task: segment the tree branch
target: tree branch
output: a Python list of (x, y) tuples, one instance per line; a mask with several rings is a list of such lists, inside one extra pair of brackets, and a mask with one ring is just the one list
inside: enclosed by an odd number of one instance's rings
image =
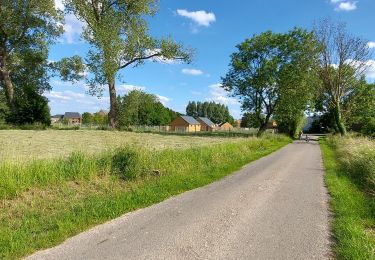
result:
[[(147, 56), (139, 57), (133, 59), (129, 61), (123, 65), (122, 65), (118, 68), (121, 69), (125, 68), (134, 63), (138, 61), (147, 60), (156, 57), (161, 57), (163, 56), (161, 52), (153, 54)], [(174, 57), (173, 60), (181, 60), (186, 59), (183, 57)]]

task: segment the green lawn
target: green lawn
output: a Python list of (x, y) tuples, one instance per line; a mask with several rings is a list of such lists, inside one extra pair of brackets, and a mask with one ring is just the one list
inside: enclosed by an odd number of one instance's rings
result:
[[(372, 171), (371, 164), (375, 164), (375, 160), (371, 159), (371, 152), (374, 148), (372, 141), (356, 140), (344, 140), (336, 139), (330, 138), (321, 140), (321, 145), (326, 172), (325, 179), (331, 198), (330, 204), (333, 215), (332, 224), (332, 228), (334, 240), (334, 251), (338, 259), (361, 259), (365, 260), (370, 259), (375, 259), (375, 202), (374, 197), (365, 181), (366, 173), (366, 167), (370, 166), (369, 170)], [(354, 163), (364, 159), (367, 160), (364, 164), (364, 168), (353, 167)], [(372, 149), (367, 149), (370, 145)], [(366, 158), (361, 157), (366, 156)]]
[[(210, 145), (180, 148), (150, 149), (135, 145), (127, 146), (120, 149), (93, 155), (76, 153), (61, 159), (39, 160), (31, 161), (25, 164), (14, 162), (0, 165), (0, 259), (16, 259), (41, 249), (53, 246), (78, 233), (96, 225), (117, 217), (127, 212), (162, 201), (172, 196), (213, 182), (239, 169), (244, 165), (276, 150), (291, 142), (289, 138), (281, 136), (266, 136), (262, 138), (233, 139), (231, 143), (226, 139)], [(194, 137), (186, 137), (195, 143)]]

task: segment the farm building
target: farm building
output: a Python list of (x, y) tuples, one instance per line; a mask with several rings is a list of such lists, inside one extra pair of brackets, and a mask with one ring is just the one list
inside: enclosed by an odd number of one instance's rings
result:
[(190, 116), (180, 116), (174, 120), (170, 123), (170, 131), (175, 132), (200, 132), (201, 130), (201, 126), (199, 122), (197, 120)]
[(63, 119), (64, 115), (59, 114), (51, 116), (51, 124), (61, 123)]
[(67, 112), (64, 114), (63, 121), (69, 124), (78, 125), (82, 123), (82, 116), (77, 112)]
[(205, 117), (198, 117), (197, 120), (200, 124), (201, 126), (201, 131), (204, 131), (211, 132), (215, 129), (215, 125), (209, 118)]
[(225, 131), (229, 131), (233, 130), (233, 127), (230, 123), (226, 122), (221, 124), (220, 125), (220, 130)]

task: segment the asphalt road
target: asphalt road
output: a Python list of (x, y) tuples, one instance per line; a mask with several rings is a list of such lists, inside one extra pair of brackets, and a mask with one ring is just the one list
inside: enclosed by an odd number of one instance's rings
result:
[(323, 169), (319, 145), (315, 142), (297, 141), (272, 154), (248, 165), (236, 173), (210, 185), (177, 196), (155, 205), (128, 214), (69, 239), (57, 247), (38, 252), (28, 259), (198, 259), (330, 259), (328, 223), (329, 219), (327, 200), (328, 196), (323, 181)]

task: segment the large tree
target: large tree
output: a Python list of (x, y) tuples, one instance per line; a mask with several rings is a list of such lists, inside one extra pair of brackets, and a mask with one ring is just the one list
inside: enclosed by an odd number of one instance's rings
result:
[[(15, 87), (14, 80), (17, 73), (22, 73), (22, 68), (26, 67), (35, 66), (38, 70), (45, 65), (48, 52), (48, 46), (62, 31), (60, 24), (62, 17), (56, 9), (53, 0), (5, 0), (0, 2), (0, 79), (1, 85), (4, 89), (7, 98), (8, 104), (12, 111), (15, 111)], [(43, 82), (43, 75), (38, 79)]]
[[(48, 107), (47, 100), (41, 96), (43, 92), (51, 89), (49, 81), (50, 77), (59, 74), (65, 80), (75, 80), (80, 78), (79, 73), (83, 70), (83, 66), (76, 57), (63, 59), (57, 62), (48, 62), (49, 47), (63, 31), (62, 25), (63, 17), (60, 11), (55, 8), (55, 4), (53, 0), (5, 0), (0, 2), (0, 87), (4, 92), (7, 100), (7, 104), (11, 112), (8, 118), (13, 123), (22, 124), (24, 123), (45, 122), (48, 117)], [(25, 102), (26, 97), (33, 99)], [(25, 117), (26, 110), (29, 114)]]
[(351, 35), (346, 29), (345, 23), (334, 23), (329, 20), (324, 20), (315, 25), (315, 36), (321, 47), (319, 75), (321, 80), (324, 93), (328, 107), (327, 109), (332, 111), (337, 129), (342, 135), (346, 135), (346, 127), (342, 115), (342, 107), (346, 98), (356, 87), (358, 79), (363, 75), (367, 67), (367, 61), (370, 56), (369, 48), (366, 41), (358, 37)]
[[(242, 109), (246, 112), (252, 113), (258, 121), (260, 127), (257, 135), (261, 135), (265, 130), (270, 119), (281, 105), (292, 107), (296, 104), (301, 104), (294, 99), (306, 98), (303, 96), (310, 92), (310, 85), (305, 83), (314, 67), (317, 56), (317, 46), (313, 34), (301, 29), (296, 28), (286, 33), (274, 33), (270, 31), (255, 36), (246, 40), (237, 46), (238, 51), (232, 54), (229, 73), (223, 78), (223, 87), (234, 95), (239, 97), (242, 103)], [(291, 93), (296, 93), (293, 98), (289, 98)]]
[(138, 125), (153, 126), (167, 125), (174, 119), (179, 115), (170, 109), (165, 107), (160, 101), (157, 96), (138, 90), (133, 90), (127, 94), (118, 98), (119, 126), (121, 127), (125, 127)]
[(130, 66), (137, 66), (149, 59), (158, 60), (166, 60), (179, 59), (185, 61), (190, 61), (191, 55), (191, 51), (185, 49), (179, 44), (169, 38), (165, 38), (158, 40), (151, 37), (148, 32), (147, 16), (155, 15), (158, 5), (158, 0), (91, 0), (87, 1), (77, 0), (66, 0), (67, 6), (67, 10), (75, 14), (86, 25), (83, 34), (84, 39), (92, 46), (86, 58), (87, 67), (92, 76), (88, 81), (90, 88), (92, 94), (100, 94), (106, 85), (109, 91), (110, 101), (109, 124), (111, 128), (116, 128), (118, 124), (116, 90), (116, 79), (120, 70)]

